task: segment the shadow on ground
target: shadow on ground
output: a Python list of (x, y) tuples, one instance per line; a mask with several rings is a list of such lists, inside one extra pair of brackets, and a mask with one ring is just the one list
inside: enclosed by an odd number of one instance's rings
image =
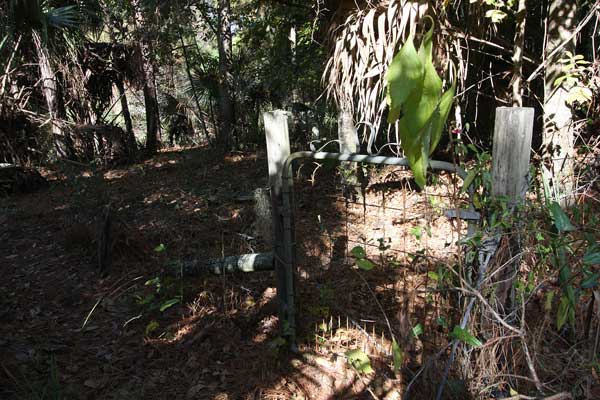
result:
[[(257, 187), (266, 187), (266, 155), (234, 154), (219, 162), (207, 149), (164, 152), (142, 163), (117, 169), (74, 168), (45, 171), (52, 184), (43, 192), (0, 199), (0, 347), (0, 397), (4, 399), (180, 399), (270, 399), (399, 398), (402, 389), (423, 360), (423, 355), (438, 345), (437, 334), (425, 334), (416, 342), (402, 333), (407, 315), (424, 324), (433, 321), (435, 299), (422, 300), (417, 289), (427, 287), (427, 269), (413, 274), (418, 262), (408, 268), (387, 265), (363, 278), (349, 264), (347, 239), (339, 222), (343, 209), (329, 197), (335, 193), (332, 171), (325, 171), (317, 186), (301, 186), (298, 191), (300, 227), (307, 218), (303, 209), (321, 216), (322, 225), (311, 222), (299, 228), (300, 276), (300, 354), (290, 354), (279, 335), (273, 274), (210, 276), (183, 279), (165, 274), (165, 265), (179, 260), (200, 259), (267, 250), (270, 246), (254, 236), (252, 203), (242, 200)], [(105, 205), (111, 206), (113, 223), (112, 262), (108, 276), (102, 278), (97, 266), (98, 226)], [(347, 362), (343, 352), (351, 347), (368, 349), (376, 375), (359, 376)], [(398, 380), (391, 368), (389, 329), (407, 344), (404, 378)], [(431, 393), (421, 386), (414, 393)], [(382, 309), (389, 318), (388, 328)]]

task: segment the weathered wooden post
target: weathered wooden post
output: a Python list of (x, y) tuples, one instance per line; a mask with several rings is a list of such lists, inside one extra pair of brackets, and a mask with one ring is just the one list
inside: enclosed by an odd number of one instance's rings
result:
[(289, 306), (286, 301), (287, 297), (286, 282), (286, 270), (283, 262), (286, 258), (284, 251), (284, 245), (283, 241), (284, 233), (283, 220), (282, 177), (284, 162), (290, 154), (289, 129), (288, 126), (288, 113), (281, 110), (264, 112), (263, 117), (265, 126), (268, 161), (269, 182), (273, 225), (273, 240), (274, 260), (277, 284), (277, 294), (280, 302), (279, 313), (280, 323), (283, 324), (286, 319)]
[[(340, 111), (338, 118), (338, 139), (340, 143), (340, 153), (344, 154), (357, 153), (358, 147), (356, 128), (354, 122), (352, 112), (348, 111)], [(358, 182), (355, 163), (349, 162), (340, 162), (340, 168), (342, 176), (342, 184), (345, 185), (351, 186), (351, 188), (344, 187), (344, 195), (349, 196), (354, 193)]]
[(529, 183), (529, 167), (534, 119), (534, 109), (522, 107), (498, 107), (496, 111), (495, 126), (493, 142), (493, 165), (492, 172), (493, 176), (492, 191), (494, 196), (504, 196), (514, 205), (524, 200)]
[[(521, 107), (498, 107), (496, 111), (494, 136), (493, 140), (492, 195), (497, 198), (504, 197), (513, 213), (516, 222), (518, 220), (518, 211), (517, 206), (524, 201), (529, 184), (529, 166), (532, 140), (534, 117), (534, 109)], [(508, 293), (516, 276), (520, 257), (514, 257), (516, 261), (508, 263), (503, 271), (496, 275), (495, 282), (500, 282), (496, 291), (498, 300), (503, 306), (507, 305)], [(511, 237), (511, 258), (520, 252), (519, 243)]]

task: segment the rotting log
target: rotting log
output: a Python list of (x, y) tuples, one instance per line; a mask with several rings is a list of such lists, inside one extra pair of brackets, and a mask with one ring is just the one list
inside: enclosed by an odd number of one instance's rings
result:
[(189, 277), (198, 276), (211, 273), (218, 275), (225, 273), (243, 272), (245, 273), (271, 271), (274, 269), (273, 259), (274, 261), (273, 253), (254, 253), (249, 254), (230, 256), (220, 259), (198, 260), (181, 261), (170, 264), (167, 269), (167, 273), (172, 275)]

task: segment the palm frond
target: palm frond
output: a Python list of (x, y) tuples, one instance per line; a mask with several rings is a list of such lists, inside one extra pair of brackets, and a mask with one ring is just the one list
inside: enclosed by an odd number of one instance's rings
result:
[(417, 23), (428, 9), (428, 0), (383, 0), (376, 4), (370, 4), (366, 9), (355, 9), (330, 27), (328, 34), (330, 46), (329, 58), (323, 75), (323, 79), (329, 98), (333, 99), (340, 108), (351, 108), (355, 113), (357, 120), (369, 121), (377, 128), (381, 126), (383, 114), (386, 110), (384, 76), (395, 52), (411, 32), (415, 32)]
[(46, 17), (48, 25), (54, 28), (73, 28), (77, 26), (79, 22), (79, 13), (78, 6), (74, 5), (61, 7), (53, 8), (48, 8), (45, 12)]

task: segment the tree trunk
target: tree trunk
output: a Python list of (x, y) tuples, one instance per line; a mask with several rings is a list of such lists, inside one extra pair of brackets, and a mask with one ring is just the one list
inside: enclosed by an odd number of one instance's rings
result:
[(133, 5), (135, 10), (136, 28), (140, 36), (139, 47), (142, 60), (143, 81), (144, 79), (143, 90), (146, 112), (147, 138), (146, 141), (146, 153), (153, 154), (157, 151), (159, 144), (159, 134), (160, 124), (159, 109), (155, 79), (155, 69), (152, 57), (152, 46), (146, 30), (146, 22), (142, 6), (140, 0), (134, 0)]
[[(562, 205), (569, 205), (569, 196), (573, 193), (574, 174), (573, 167), (574, 141), (574, 129), (571, 111), (566, 102), (568, 91), (563, 85), (555, 87), (554, 83), (563, 73), (562, 64), (557, 61), (568, 51), (575, 53), (575, 43), (574, 39), (563, 47), (563, 51), (558, 52), (553, 60), (546, 60), (547, 64), (545, 72), (545, 93), (543, 147), (546, 155), (550, 160), (549, 178), (555, 195)], [(547, 42), (544, 54), (549, 55), (559, 46), (568, 40), (576, 24), (577, 1), (552, 0), (549, 6), (548, 19)]]
[(197, 92), (195, 86), (190, 68), (189, 58), (186, 47), (182, 36), (179, 32), (180, 43), (181, 41), (182, 50), (185, 62), (186, 72), (190, 83), (193, 96), (197, 109), (196, 115), (201, 125), (205, 135), (206, 140), (209, 140), (209, 133), (205, 122)]
[(137, 151), (137, 144), (134, 133), (133, 128), (132, 120), (129, 108), (124, 85), (122, 78), (118, 78), (115, 83), (116, 86), (119, 93), (121, 109), (125, 124), (126, 138), (127, 148), (127, 152), (130, 158), (135, 158)]
[(231, 74), (232, 52), (232, 39), (230, 15), (230, 0), (219, 0), (218, 7), (218, 25), (217, 34), (219, 57), (219, 114), (218, 145), (221, 151), (225, 152), (229, 150), (232, 142), (232, 128), (234, 116), (234, 109), (231, 94), (231, 88), (232, 78)]
[(42, 91), (46, 101), (52, 129), (52, 139), (55, 149), (55, 155), (59, 158), (71, 158), (73, 154), (73, 148), (70, 142), (70, 137), (62, 131), (59, 120), (60, 112), (60, 106), (58, 96), (58, 84), (51, 65), (48, 52), (38, 32), (33, 31), (32, 35), (40, 69), (40, 75), (42, 87)]

